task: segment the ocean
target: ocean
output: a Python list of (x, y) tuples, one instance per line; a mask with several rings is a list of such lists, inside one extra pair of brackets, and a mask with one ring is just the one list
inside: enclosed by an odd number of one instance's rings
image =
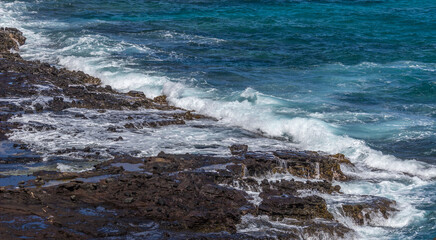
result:
[[(356, 169), (344, 169), (355, 180), (339, 184), (345, 194), (384, 196), (396, 201), (401, 211), (389, 220), (381, 219), (377, 224), (356, 226), (343, 218), (343, 223), (357, 231), (361, 239), (433, 239), (436, 234), (436, 2), (432, 0), (373, 0), (279, 1), (241, 0), (131, 1), (36, 0), (32, 1), (0, 1), (0, 25), (19, 28), (28, 39), (19, 53), (26, 59), (43, 61), (72, 70), (80, 70), (102, 79), (104, 83), (122, 91), (136, 90), (143, 91), (148, 98), (166, 94), (170, 104), (216, 118), (217, 122), (206, 127), (176, 126), (150, 132), (124, 133), (124, 142), (111, 146), (141, 156), (154, 155), (163, 150), (172, 153), (195, 152), (199, 153), (228, 154), (228, 146), (234, 143), (244, 143), (254, 150), (293, 148), (345, 154), (356, 165)], [(61, 130), (53, 130), (52, 134), (21, 132), (13, 133), (11, 139), (27, 143), (37, 152), (56, 151), (70, 146), (79, 147), (90, 144), (98, 147), (103, 139), (98, 127), (107, 123), (94, 119), (84, 126), (68, 120), (47, 115), (39, 115), (38, 119), (24, 119), (20, 121), (55, 122)], [(57, 165), (60, 170), (84, 168), (71, 160)], [(71, 137), (65, 132), (82, 129), (80, 134)]]

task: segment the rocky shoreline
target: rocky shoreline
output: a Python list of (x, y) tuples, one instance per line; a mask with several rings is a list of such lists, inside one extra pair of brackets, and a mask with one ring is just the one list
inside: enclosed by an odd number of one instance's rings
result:
[[(33, 152), (25, 144), (9, 140), (10, 133), (16, 129), (44, 132), (53, 127), (30, 122), (25, 125), (10, 120), (27, 114), (60, 113), (67, 109), (92, 109), (102, 114), (108, 111), (140, 111), (134, 116), (124, 116), (129, 122), (108, 127), (107, 132), (115, 133), (124, 129), (161, 128), (207, 118), (194, 112), (174, 107), (168, 104), (165, 95), (150, 99), (140, 92), (121, 93), (101, 84), (100, 79), (79, 72), (60, 69), (41, 62), (24, 60), (16, 52), (26, 39), (18, 29), (2, 28), (0, 32), (0, 140), (3, 146), (0, 152), (0, 163), (3, 174), (0, 178), (5, 183), (0, 188), (0, 239), (14, 239), (20, 237), (39, 239), (274, 239), (320, 239), (343, 238), (348, 239), (356, 237), (352, 229), (339, 221), (330, 208), (334, 208), (356, 225), (371, 225), (374, 218), (388, 219), (396, 210), (394, 201), (378, 197), (360, 198), (343, 194), (335, 182), (351, 180), (341, 170), (341, 165), (353, 165), (343, 154), (329, 155), (315, 152), (291, 150), (249, 151), (247, 144), (229, 146), (231, 155), (227, 157), (193, 154), (167, 154), (163, 152), (154, 157), (134, 158), (124, 151), (108, 155), (91, 148), (78, 149), (73, 147), (56, 152), (59, 157), (69, 153), (95, 165), (91, 170), (80, 172), (64, 172), (36, 169), (22, 178), (5, 174), (18, 164), (25, 165), (47, 162), (41, 154)], [(348, 200), (333, 204), (326, 201), (325, 195)], [(68, 117), (80, 119), (89, 117), (79, 113)], [(123, 141), (121, 136), (110, 141)]]

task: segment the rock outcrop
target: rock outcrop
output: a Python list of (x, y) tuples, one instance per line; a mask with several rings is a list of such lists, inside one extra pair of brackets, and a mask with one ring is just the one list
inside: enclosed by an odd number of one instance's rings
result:
[[(214, 234), (226, 232), (226, 239), (252, 238), (236, 231), (242, 222), (242, 217), (246, 215), (257, 216), (267, 216), (273, 221), (283, 221), (294, 218), (294, 225), (302, 227), (286, 234), (279, 232), (274, 233), (286, 238), (301, 236), (301, 230), (306, 228), (306, 234), (310, 227), (318, 226), (311, 230), (315, 235), (316, 229), (322, 228), (334, 235), (343, 235), (352, 231), (348, 228), (334, 221), (333, 216), (327, 209), (326, 201), (317, 195), (300, 196), (299, 190), (319, 191), (326, 193), (339, 192), (339, 188), (326, 181), (305, 182), (292, 180), (270, 181), (265, 178), (260, 183), (243, 169), (252, 167), (245, 164), (245, 157), (216, 157), (204, 155), (177, 155), (161, 153), (157, 156), (148, 158), (136, 158), (124, 156), (96, 165), (94, 170), (81, 173), (62, 173), (46, 171), (34, 172), (35, 179), (22, 184), (21, 189), (3, 189), (0, 194), (1, 210), (0, 219), (40, 219), (40, 223), (48, 226), (39, 230), (41, 236), (54, 237), (92, 238), (114, 236), (123, 236), (148, 230), (138, 225), (139, 222), (151, 222), (160, 226), (154, 231), (181, 238), (180, 232), (193, 236), (199, 234), (206, 238), (213, 238)], [(256, 152), (257, 160), (249, 159), (271, 172), (273, 166), (260, 159), (267, 159), (272, 155), (262, 152)], [(112, 231), (92, 231), (91, 224), (85, 224), (91, 220), (99, 224), (112, 225)], [(244, 185), (254, 191), (258, 190), (259, 204), (252, 203), (252, 196), (244, 190)], [(14, 224), (7, 224), (1, 227), (9, 234), (24, 234), (12, 229)], [(235, 181), (241, 183), (240, 188), (234, 186)], [(24, 235), (35, 238), (32, 232)], [(256, 153), (247, 151), (248, 156)], [(323, 219), (324, 223), (318, 220)]]
[(18, 29), (14, 28), (0, 28), (0, 52), (8, 52), (12, 49), (17, 51), (19, 50), (19, 46), (25, 44), (26, 39), (23, 35)]
[(387, 198), (375, 197), (371, 197), (372, 199), (361, 203), (343, 204), (342, 209), (345, 215), (345, 216), (349, 217), (353, 220), (355, 224), (362, 225), (372, 225), (375, 218), (382, 219), (386, 220), (394, 213), (398, 210), (395, 208), (396, 202)]
[[(118, 152), (106, 157), (92, 146), (82, 147), (69, 146), (52, 153), (57, 157), (64, 154), (74, 154), (81, 157), (87, 163), (93, 163), (93, 169), (82, 172), (34, 171), (32, 175), (18, 177), (14, 184), (0, 187), (0, 239), (30, 238), (37, 239), (94, 239), (98, 238), (187, 239), (290, 239), (325, 236), (345, 238), (354, 231), (335, 219), (324, 196), (343, 194), (333, 181), (344, 181), (349, 179), (341, 170), (341, 164), (353, 165), (343, 154), (327, 155), (316, 152), (292, 150), (254, 152), (249, 150), (247, 144), (229, 146), (231, 155), (221, 157), (197, 154), (167, 154), (162, 152), (153, 157), (133, 157), (131, 153)], [(25, 128), (29, 131), (48, 132), (59, 126), (32, 121), (20, 124), (8, 121), (12, 118), (30, 114), (64, 115), (70, 108), (91, 109), (96, 118), (117, 110), (123, 113), (123, 124), (113, 121), (102, 129), (104, 134), (164, 127), (170, 125), (183, 125), (187, 122), (207, 117), (189, 111), (171, 106), (164, 95), (149, 100), (142, 92), (119, 93), (108, 86), (102, 86), (100, 79), (88, 75), (82, 72), (60, 69), (38, 61), (26, 61), (17, 54), (10, 51), (25, 43), (25, 38), (17, 29), (3, 28), (0, 32), (0, 98), (5, 101), (0, 101), (0, 142), (7, 156), (0, 155), (0, 164), (34, 164), (43, 160), (42, 153), (34, 153), (25, 144), (9, 141), (8, 134), (14, 129)], [(370, 222), (374, 214), (380, 213), (386, 219), (394, 211), (393, 202), (387, 199), (376, 198), (373, 202), (341, 205), (342, 213), (360, 224)], [(251, 225), (259, 222), (269, 230), (247, 230)], [(92, 118), (78, 112), (70, 115), (72, 120)], [(9, 183), (18, 176), (0, 176)], [(121, 136), (109, 140), (115, 142), (124, 140)], [(277, 220), (285, 230), (274, 224)], [(281, 176), (281, 180), (273, 180), (275, 176)]]

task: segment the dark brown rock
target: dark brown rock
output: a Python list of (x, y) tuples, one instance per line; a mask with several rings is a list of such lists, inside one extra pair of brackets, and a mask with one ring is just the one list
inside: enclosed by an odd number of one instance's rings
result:
[(341, 171), (340, 164), (344, 159), (333, 158), (326, 156), (321, 155), (317, 152), (305, 151), (277, 151), (273, 153), (277, 157), (282, 161), (282, 166), (277, 166), (283, 168), (284, 165), (286, 169), (283, 170), (300, 177), (316, 179), (316, 178), (330, 180), (339, 180), (343, 181), (348, 179), (346, 175)]
[(168, 98), (164, 95), (160, 96), (158, 96), (153, 99), (153, 101), (157, 103), (162, 105), (166, 105), (168, 104), (167, 99)]
[(24, 44), (26, 39), (23, 35), (18, 29), (14, 28), (0, 28), (0, 52), (7, 52), (11, 49), (13, 49), (17, 51), (19, 50), (19, 45), (23, 45)]
[(49, 105), (52, 111), (61, 111), (69, 107), (69, 104), (65, 102), (64, 101), (63, 97), (53, 97), (53, 100), (49, 102)]
[(142, 98), (146, 98), (145, 94), (143, 92), (137, 91), (130, 91), (126, 94), (133, 97)]
[[(140, 231), (134, 227), (136, 222), (152, 221), (160, 224), (164, 229), (176, 232), (183, 231), (190, 234), (201, 234), (229, 232), (223, 239), (234, 239), (239, 236), (243, 239), (251, 239), (248, 235), (239, 235), (236, 231), (237, 224), (241, 223), (242, 216), (248, 214), (269, 216), (276, 221), (288, 218), (297, 219), (296, 224), (303, 226), (307, 234), (317, 235), (321, 230), (337, 235), (351, 230), (339, 224), (315, 223), (314, 218), (332, 222), (332, 215), (327, 211), (325, 200), (317, 196), (300, 197), (296, 195), (299, 190), (309, 189), (327, 193), (335, 192), (335, 188), (328, 181), (316, 182), (279, 181), (271, 182), (265, 180), (261, 183), (245, 177), (245, 167), (239, 158), (223, 158), (190, 154), (176, 155), (161, 153), (156, 157), (141, 159), (124, 156), (96, 165), (94, 170), (81, 173), (61, 173), (42, 171), (36, 173), (35, 185), (41, 181), (55, 179), (66, 179), (68, 182), (50, 187), (39, 187), (26, 194), (13, 191), (15, 195), (11, 198), (1, 193), (0, 217), (9, 214), (24, 216), (32, 214), (42, 217), (53, 216), (49, 229), (52, 235), (59, 237), (58, 230), (65, 229), (72, 234), (79, 232), (83, 233), (88, 237), (106, 236), (95, 230), (95, 226), (111, 225), (116, 218), (118, 231), (115, 236), (125, 236), (130, 232)], [(243, 188), (257, 189), (262, 192), (259, 196), (262, 200), (258, 208), (248, 201), (250, 198), (245, 192), (226, 186), (238, 180)], [(144, 171), (134, 172), (123, 171), (121, 167), (113, 167), (112, 163), (126, 163), (139, 164)], [(83, 209), (95, 209), (95, 206), (104, 206), (111, 210), (92, 215), (82, 215)], [(78, 181), (77, 178), (85, 179), (95, 176), (107, 176), (94, 182)], [(280, 236), (286, 238), (301, 236), (299, 232), (290, 232)], [(201, 171), (201, 167), (217, 166), (216, 171)], [(269, 157), (258, 158), (261, 164)], [(83, 218), (86, 223), (80, 224)], [(3, 229), (10, 229), (6, 225)]]
[(393, 206), (397, 205), (395, 201), (384, 198), (378, 197), (373, 197), (373, 199), (369, 202), (349, 204), (342, 205), (342, 209), (345, 215), (351, 218), (356, 224), (360, 225), (364, 225), (366, 224), (371, 225), (372, 217), (373, 214), (380, 215), (387, 220), (394, 212), (399, 211)]
[(268, 192), (262, 192), (261, 196), (263, 200), (259, 207), (259, 214), (265, 214), (270, 216), (274, 219), (282, 219), (286, 217), (291, 218), (302, 220), (309, 220), (317, 218), (329, 219), (329, 220), (333, 219), (332, 214), (328, 212), (325, 200), (323, 198), (316, 196), (301, 197), (297, 197), (292, 195), (279, 195), (275, 194), (272, 190)]

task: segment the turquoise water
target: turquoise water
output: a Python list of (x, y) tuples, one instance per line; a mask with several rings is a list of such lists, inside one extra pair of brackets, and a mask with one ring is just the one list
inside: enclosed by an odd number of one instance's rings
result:
[[(436, 236), (435, 196), (436, 153), (436, 2), (432, 0), (411, 1), (399, 0), (262, 1), (89, 1), (66, 0), (62, 1), (4, 1), (0, 2), (1, 24), (20, 27), (30, 39), (21, 54), (30, 59), (39, 59), (72, 69), (79, 69), (102, 78), (104, 82), (122, 90), (141, 90), (151, 97), (166, 93), (173, 104), (218, 118), (222, 124), (241, 128), (292, 143), (301, 148), (335, 153), (343, 152), (364, 169), (384, 171), (390, 177), (369, 174), (371, 179), (363, 178), (360, 187), (364, 188), (367, 181), (375, 181), (374, 186), (361, 194), (388, 195), (396, 199), (405, 199), (404, 215), (414, 216), (403, 224), (389, 223), (386, 228), (359, 229), (366, 238), (409, 239), (428, 239)], [(412, 179), (396, 179), (404, 173), (412, 175)]]

